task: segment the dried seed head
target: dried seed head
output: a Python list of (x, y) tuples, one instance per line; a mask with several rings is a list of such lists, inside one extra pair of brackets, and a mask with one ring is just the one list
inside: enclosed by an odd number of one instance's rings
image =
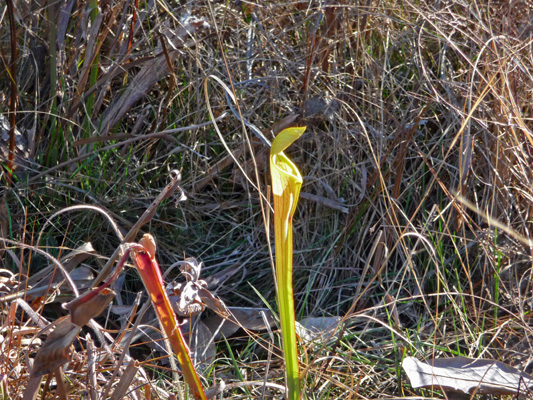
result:
[(139, 244), (143, 246), (149, 255), (152, 260), (155, 259), (156, 249), (156, 243), (155, 238), (150, 234), (148, 233), (143, 235), (143, 236), (139, 242)]

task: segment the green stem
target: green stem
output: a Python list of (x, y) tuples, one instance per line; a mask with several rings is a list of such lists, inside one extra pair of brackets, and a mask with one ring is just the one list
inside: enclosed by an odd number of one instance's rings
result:
[(300, 400), (301, 386), (300, 388), (299, 365), (295, 321), (294, 295), (292, 282), (293, 266), (293, 233), (292, 220), (297, 204), (301, 186), (303, 181), (299, 170), (283, 152), (289, 146), (304, 133), (306, 127), (294, 127), (285, 130), (278, 134), (272, 144), (270, 158), (274, 207), (275, 247), (276, 253), (276, 278), (284, 357), (286, 370), (287, 398), (291, 400)]

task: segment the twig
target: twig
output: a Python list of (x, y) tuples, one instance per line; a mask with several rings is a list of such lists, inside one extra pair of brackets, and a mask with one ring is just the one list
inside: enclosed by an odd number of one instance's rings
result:
[(16, 118), (16, 108), (18, 99), (17, 82), (17, 37), (15, 24), (13, 0), (7, 0), (7, 8), (10, 25), (11, 57), (11, 63), (7, 69), (10, 76), (11, 83), (9, 109), (9, 121), (10, 125), (9, 136), (9, 143), (8, 166), (7, 177), (8, 185), (12, 185), (12, 176), (15, 153), (15, 140)]

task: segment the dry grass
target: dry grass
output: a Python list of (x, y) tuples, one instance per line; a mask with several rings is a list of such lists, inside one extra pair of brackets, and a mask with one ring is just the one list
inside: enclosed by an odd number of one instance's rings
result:
[[(144, 230), (156, 236), (163, 269), (189, 255), (205, 262), (204, 278), (236, 265), (239, 270), (215, 290), (229, 306), (259, 307), (276, 302), (264, 216), (268, 194), (267, 149), (256, 130), (269, 139), (286, 124), (307, 124), (308, 132), (290, 151), (304, 178), (303, 195), (295, 219), (295, 293), (299, 316), (346, 316), (342, 337), (323, 346), (302, 347), (308, 399), (347, 399), (421, 395), (412, 390), (400, 369), (401, 358), (461, 355), (499, 359), (522, 369), (530, 369), (531, 246), (522, 239), (531, 237), (533, 137), (531, 130), (532, 8), (525, 2), (402, 1), (316, 2), (138, 2), (118, 0), (100, 2), (98, 16), (91, 22), (87, 2), (31, 2), (15, 0), (15, 16), (18, 48), (17, 159), (12, 186), (4, 168), (0, 222), (3, 237), (41, 249), (58, 258), (85, 242), (91, 242), (97, 255), (78, 262), (90, 270), (87, 286), (120, 243), (106, 219), (91, 211), (70, 212), (53, 219), (38, 243), (37, 236), (51, 214), (69, 205), (94, 204), (107, 212), (125, 233), (168, 182), (168, 171), (181, 168), (187, 201), (166, 200)], [(42, 398), (95, 398), (114, 391), (122, 378), (127, 398), (183, 398), (183, 388), (160, 350), (150, 350), (142, 336), (126, 350), (115, 345), (137, 320), (138, 309), (126, 323), (107, 311), (76, 339), (74, 360), (63, 368), (63, 376), (43, 380)], [(39, 330), (66, 313), (58, 306), (73, 294), (66, 286), (32, 295), (29, 279), (49, 262), (31, 248), (9, 244), (2, 257), (4, 272), (0, 281), (0, 392), (6, 398), (20, 398), (28, 379), (29, 364), (44, 337)], [(222, 378), (229, 386), (224, 398), (280, 398), (280, 389), (241, 382), (284, 383), (277, 331), (246, 334), (217, 343), (216, 356), (204, 373), (207, 386)], [(134, 273), (126, 273), (115, 305), (131, 306), (141, 286)], [(7, 69), (0, 70), (0, 111), (8, 120), (11, 85)], [(0, 43), (3, 65), (11, 63), (9, 18), (0, 18)], [(3, 165), (7, 166), (8, 133), (2, 132)], [(217, 119), (217, 128), (210, 122), (209, 106)]]

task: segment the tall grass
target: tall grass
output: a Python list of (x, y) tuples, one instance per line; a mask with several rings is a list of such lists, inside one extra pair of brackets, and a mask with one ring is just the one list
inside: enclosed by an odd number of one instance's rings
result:
[[(89, 240), (97, 253), (75, 267), (90, 283), (120, 244), (106, 221), (93, 213), (56, 216), (37, 244), (38, 233), (52, 214), (68, 205), (93, 204), (104, 210), (127, 232), (167, 183), (167, 171), (180, 168), (188, 200), (176, 205), (174, 197), (165, 200), (144, 229), (158, 238), (162, 271), (186, 256), (194, 256), (206, 264), (202, 278), (219, 277), (231, 267), (239, 270), (215, 289), (228, 306), (262, 307), (275, 305), (276, 292), (270, 267), (273, 238), (268, 219), (271, 207), (267, 141), (289, 126), (307, 126), (307, 133), (286, 152), (304, 174), (299, 206), (294, 217), (293, 289), (297, 316), (342, 316), (343, 324), (329, 340), (305, 343), (301, 356), (305, 396), (316, 399), (436, 395), (414, 392), (397, 369), (403, 356), (442, 357), (458, 354), (498, 359), (523, 369), (530, 365), (528, 314), (531, 302), (531, 251), (530, 247), (532, 183), (530, 8), (523, 2), (414, 2), (406, 0), (375, 0), (363, 2), (196, 2), (187, 4), (152, 2), (99, 2), (101, 24), (92, 24), (90, 3), (41, 5), (35, 2), (17, 2), (15, 41), (18, 47), (15, 167), (12, 189), (8, 189), (8, 149), (3, 126), (0, 135), (1, 162), (0, 229), (2, 236), (60, 257)], [(72, 294), (64, 287), (38, 293), (31, 277), (49, 264), (38, 252), (6, 244), (2, 258), (0, 324), (8, 329), (0, 332), (0, 387), (15, 399), (22, 392), (34, 347), (46, 334), (37, 335), (39, 314), (50, 323), (65, 315), (58, 305)], [(277, 331), (241, 332), (226, 340), (236, 360), (234, 365), (224, 340), (215, 340), (217, 350), (205, 378), (211, 384), (223, 377), (227, 385), (226, 397), (283, 397), (284, 365)], [(126, 362), (118, 365), (121, 320), (137, 318), (131, 306), (142, 286), (134, 274), (126, 273), (114, 307), (125, 314), (108, 313), (96, 322), (105, 328), (106, 345), (90, 330), (96, 348), (91, 354), (83, 336), (75, 341), (77, 361), (64, 366), (68, 393), (77, 397), (86, 391), (88, 360), (94, 360), (96, 387), (105, 387), (113, 369), (125, 372)], [(131, 390), (140, 398), (178, 396), (183, 387), (160, 377), (170, 376), (168, 356), (150, 348), (153, 330), (134, 336), (133, 350), (123, 355), (141, 362)], [(11, 82), (7, 68), (0, 68), (0, 113), (7, 117)], [(11, 30), (6, 18), (0, 21), (0, 46), (9, 64)], [(228, 87), (207, 87), (213, 119), (205, 102), (203, 81), (213, 75)], [(21, 311), (20, 296), (36, 314)], [(59, 393), (53, 378), (43, 390)], [(168, 281), (182, 278), (172, 270)]]

